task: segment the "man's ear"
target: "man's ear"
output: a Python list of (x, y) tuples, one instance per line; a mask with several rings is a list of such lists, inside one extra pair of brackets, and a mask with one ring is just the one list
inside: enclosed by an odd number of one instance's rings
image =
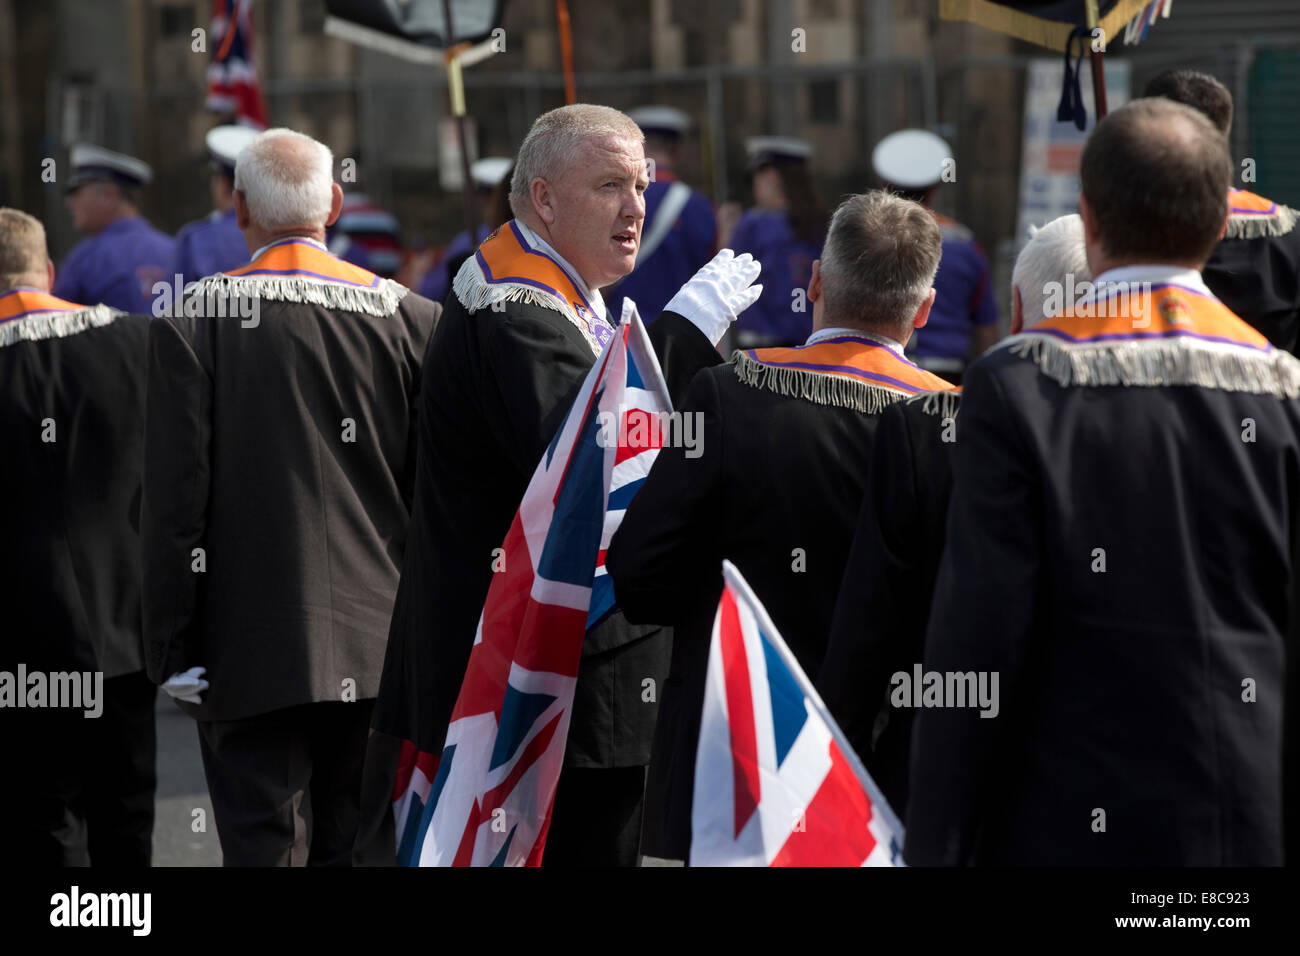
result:
[(529, 195), (533, 209), (539, 220), (548, 227), (554, 224), (556, 217), (553, 192), (549, 183), (540, 177), (535, 177), (529, 185)]
[(820, 267), (820, 260), (818, 259), (812, 262), (811, 278), (809, 283), (807, 292), (809, 301), (815, 303), (819, 301), (822, 297), (822, 281)]
[(936, 295), (936, 290), (931, 288), (928, 295), (922, 302), (914, 316), (911, 323), (913, 328), (920, 328), (926, 325), (932, 307), (935, 301)]
[(47, 269), (48, 289), (52, 291), (55, 284), (56, 271), (54, 263), (52, 260), (47, 259)]
[(1216, 237), (1216, 241), (1221, 240), (1225, 237), (1228, 226), (1231, 213), (1231, 208), (1225, 214), (1225, 216)]
[(341, 214), (343, 203), (343, 192), (339, 183), (331, 183), (331, 207), (329, 215), (325, 223), (327, 228), (335, 224)]
[(239, 190), (235, 190), (233, 194), (234, 206), (236, 213), (236, 223), (238, 228), (242, 231), (248, 229), (251, 224), (251, 219), (244, 194)]
[(1023, 304), (1021, 294), (1019, 288), (1013, 284), (1012, 289), (1012, 302), (1011, 319), (1009, 333), (1013, 335), (1020, 333), (1024, 327)]

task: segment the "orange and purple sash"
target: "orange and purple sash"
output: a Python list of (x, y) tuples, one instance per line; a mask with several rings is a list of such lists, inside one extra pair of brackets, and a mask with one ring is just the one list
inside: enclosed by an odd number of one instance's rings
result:
[(598, 355), (613, 336), (613, 327), (598, 316), (587, 297), (565, 270), (551, 255), (531, 244), (512, 219), (490, 235), (456, 276), (453, 288), (463, 305), (472, 313), (500, 301), (522, 300), (560, 312), (577, 326)]
[(86, 306), (70, 302), (33, 288), (20, 287), (0, 294), (0, 347), (19, 341), (37, 340), (70, 335), (91, 327), (109, 324), (120, 313), (105, 306)]
[(1188, 385), (1292, 397), (1300, 393), (1300, 362), (1279, 350), (1207, 292), (1170, 282), (1103, 284), (1092, 299), (1058, 317), (1047, 319), (998, 345), (1037, 362), (1043, 371), (1064, 386), (1148, 386)]
[(380, 277), (364, 269), (339, 259), (315, 244), (303, 239), (286, 239), (271, 245), (254, 260), (244, 266), (230, 270), (224, 274), (235, 277), (294, 277), (349, 285), (366, 289), (379, 289), (382, 282)]
[(1252, 238), (1260, 236), (1281, 235), (1289, 233), (1295, 226), (1297, 219), (1296, 210), (1245, 190), (1230, 188), (1228, 193), (1229, 215), (1226, 238)]
[(889, 347), (866, 337), (843, 335), (800, 347), (755, 349), (736, 352), (733, 359), (737, 376), (747, 384), (821, 404), (853, 408), (868, 413), (878, 413), (886, 406), (924, 392), (955, 390), (952, 384), (915, 365)]
[(379, 317), (392, 316), (409, 290), (397, 283), (339, 259), (317, 244), (302, 238), (286, 238), (270, 245), (248, 264), (201, 280), (185, 289), (188, 311), (189, 297), (218, 298), (242, 295), (268, 300), (304, 303), (342, 311), (362, 312)]

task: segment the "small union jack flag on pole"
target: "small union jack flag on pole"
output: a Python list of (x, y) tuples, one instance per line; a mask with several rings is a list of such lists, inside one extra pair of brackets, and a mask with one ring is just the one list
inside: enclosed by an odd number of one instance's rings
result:
[(729, 562), (723, 561), (724, 587), (714, 625), (696, 762), (690, 857), (691, 866), (900, 866), (903, 829), (740, 572)]
[(622, 322), (587, 377), (581, 391), (534, 473), (503, 545), (504, 567), (492, 581), (443, 749), (438, 755), (419, 752), (407, 742), (401, 756), (394, 799), (400, 865), (540, 865), (566, 744), (583, 641), (588, 630), (614, 611), (614, 592), (604, 568), (604, 554), (623, 515), (658, 454), (663, 432), (644, 423), (672, 410), (666, 384), (634, 304), (626, 300)]
[(234, 113), (237, 124), (259, 129), (267, 128), (267, 114), (252, 54), (253, 30), (251, 0), (213, 0), (213, 13), (209, 40), (211, 44), (211, 61), (208, 69), (206, 107), (211, 112)]

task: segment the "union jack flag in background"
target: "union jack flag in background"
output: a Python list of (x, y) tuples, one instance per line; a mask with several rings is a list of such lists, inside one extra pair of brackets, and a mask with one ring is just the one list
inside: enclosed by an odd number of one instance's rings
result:
[(626, 300), (621, 325), (586, 378), (581, 391), (535, 471), (503, 545), (504, 570), (494, 575), (441, 755), (423, 753), (404, 741), (394, 798), (399, 865), (537, 865), (541, 862), (554, 794), (563, 761), (582, 646), (587, 631), (614, 610), (613, 587), (604, 569), (604, 554), (627, 508), (658, 454), (661, 438), (659, 413), (672, 410), (666, 384), (634, 304)]
[(205, 106), (210, 111), (220, 113), (234, 113), (237, 123), (260, 129), (267, 128), (267, 115), (252, 55), (253, 30), (250, 0), (213, 0), (213, 13), (209, 39), (211, 47), (211, 61), (208, 71), (208, 85)]
[(818, 866), (901, 865), (902, 828), (763, 608), (734, 565), (723, 561), (725, 584), (714, 626), (697, 754), (692, 813), (691, 866)]

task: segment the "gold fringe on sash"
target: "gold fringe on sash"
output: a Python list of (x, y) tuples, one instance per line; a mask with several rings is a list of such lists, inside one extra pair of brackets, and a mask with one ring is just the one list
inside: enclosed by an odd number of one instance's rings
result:
[(1120, 386), (1131, 387), (1194, 386), (1291, 398), (1300, 397), (1300, 361), (1283, 351), (1259, 352), (1236, 347), (1184, 340), (1070, 345), (1039, 334), (1023, 334), (1006, 341), (1011, 353), (1036, 363), (1045, 374), (1062, 386)]
[(0, 325), (0, 347), (5, 347), (20, 341), (34, 341), (71, 336), (91, 328), (109, 325), (119, 316), (126, 313), (101, 304), (82, 309), (62, 312), (39, 314), (12, 320)]
[(735, 351), (732, 358), (737, 377), (743, 384), (822, 405), (844, 407), (868, 414), (878, 414), (890, 405), (909, 398), (908, 394), (881, 386), (868, 384), (842, 376), (816, 372), (810, 370), (773, 367), (753, 359), (744, 352)]
[[(184, 299), (187, 304), (196, 296), (211, 301), (241, 297), (315, 305), (334, 310), (358, 312), (382, 318), (392, 315), (409, 291), (405, 286), (388, 279), (382, 279), (376, 288), (368, 288), (299, 276), (272, 277), (262, 276), (235, 276), (218, 274), (202, 279), (187, 289)], [(239, 315), (238, 310), (226, 314)], [(208, 315), (207, 310), (198, 314)]]
[(1278, 236), (1288, 234), (1295, 228), (1297, 220), (1297, 210), (1278, 203), (1277, 212), (1270, 216), (1244, 216), (1230, 215), (1227, 223), (1226, 238), (1249, 239), (1270, 236)]

